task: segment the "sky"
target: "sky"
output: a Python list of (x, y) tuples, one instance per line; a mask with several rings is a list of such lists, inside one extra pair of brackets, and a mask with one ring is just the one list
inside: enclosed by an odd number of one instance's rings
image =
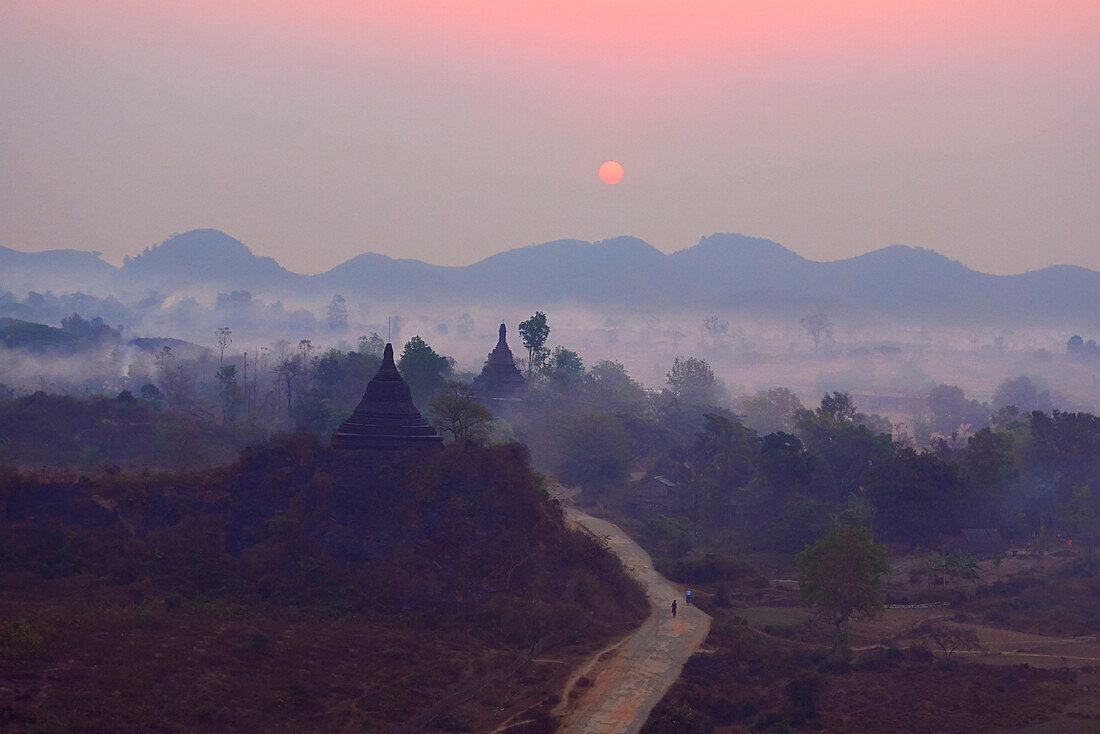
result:
[[(0, 245), (28, 251), (56, 248), (98, 250), (115, 264), (174, 233), (200, 227), (220, 228), (296, 272), (319, 273), (365, 251), (460, 266), (513, 247), (564, 238), (597, 239), (634, 234), (668, 253), (718, 231), (770, 238), (813, 260), (835, 260), (895, 244), (929, 247), (979, 270), (1004, 274), (1063, 263), (1100, 269), (1100, 3), (1095, 0), (449, 0), (233, 0), (0, 0)], [(621, 162), (626, 174), (619, 184), (602, 184), (596, 171), (607, 158)]]

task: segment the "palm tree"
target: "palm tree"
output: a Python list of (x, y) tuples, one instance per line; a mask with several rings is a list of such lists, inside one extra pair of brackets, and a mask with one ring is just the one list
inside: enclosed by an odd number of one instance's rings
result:
[(971, 554), (960, 548), (952, 552), (946, 559), (946, 565), (949, 572), (955, 579), (964, 578), (970, 580), (976, 580), (981, 578), (977, 570), (978, 566), (978, 559)]
[(938, 581), (947, 568), (947, 558), (941, 553), (934, 553), (931, 557), (926, 560), (926, 565), (930, 588), (933, 584), (933, 577)]

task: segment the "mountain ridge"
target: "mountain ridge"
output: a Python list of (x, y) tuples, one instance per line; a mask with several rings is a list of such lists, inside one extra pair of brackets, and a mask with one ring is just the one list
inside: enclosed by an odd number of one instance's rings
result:
[(666, 254), (637, 237), (623, 236), (593, 242), (563, 239), (506, 250), (465, 266), (445, 266), (365, 252), (315, 276), (296, 273), (281, 266), (274, 258), (256, 255), (244, 243), (217, 229), (197, 229), (176, 235), (126, 261), (117, 269), (94, 253), (77, 250), (55, 250), (32, 254), (0, 247), (0, 290), (40, 280), (39, 290), (59, 290), (68, 277), (87, 289), (109, 287), (111, 291), (133, 294), (201, 289), (222, 291), (247, 290), (256, 294), (318, 298), (335, 294), (399, 301), (447, 301), (530, 304), (565, 302), (659, 308), (694, 305), (711, 309), (870, 309), (897, 314), (958, 315), (969, 310), (1016, 319), (1035, 317), (1058, 320), (1100, 312), (1100, 272), (1074, 265), (1058, 265), (1011, 275), (984, 274), (931, 249), (896, 244), (848, 258), (831, 261), (813, 261), (769, 239), (720, 232), (700, 238), (697, 245)]

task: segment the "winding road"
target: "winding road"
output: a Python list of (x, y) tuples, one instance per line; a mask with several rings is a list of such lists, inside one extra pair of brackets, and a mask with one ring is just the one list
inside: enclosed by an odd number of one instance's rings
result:
[[(677, 678), (685, 661), (698, 649), (709, 631), (711, 618), (695, 607), (685, 605), (681, 591), (653, 569), (652, 561), (647, 553), (614, 524), (591, 516), (571, 506), (565, 510), (568, 520), (605, 539), (608, 546), (643, 585), (650, 600), (651, 613), (641, 627), (591, 658), (574, 673), (566, 687), (561, 704), (556, 712), (563, 719), (559, 731), (565, 734), (633, 734), (641, 729), (653, 708)], [(678, 615), (673, 619), (670, 609), (673, 599), (678, 600)], [(590, 685), (581, 685), (586, 678)]]

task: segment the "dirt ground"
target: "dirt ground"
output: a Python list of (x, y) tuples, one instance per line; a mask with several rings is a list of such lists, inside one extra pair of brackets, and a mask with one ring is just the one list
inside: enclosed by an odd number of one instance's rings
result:
[[(568, 507), (568, 518), (602, 538), (644, 586), (651, 603), (651, 614), (642, 626), (595, 657), (571, 678), (562, 696), (562, 703), (556, 712), (563, 717), (560, 731), (566, 734), (629, 734), (640, 730), (653, 708), (677, 678), (685, 661), (699, 648), (710, 627), (710, 617), (696, 607), (685, 605), (682, 591), (655, 571), (650, 557), (617, 526), (586, 514), (574, 507)], [(674, 599), (678, 602), (679, 610), (675, 617), (669, 610)], [(588, 685), (579, 685), (582, 678)]]

